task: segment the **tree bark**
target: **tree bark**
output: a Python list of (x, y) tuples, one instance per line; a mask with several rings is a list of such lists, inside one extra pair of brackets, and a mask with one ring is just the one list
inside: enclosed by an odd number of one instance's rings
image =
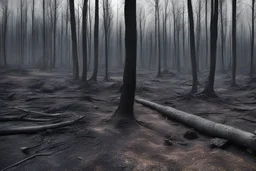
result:
[(137, 49), (136, 18), (136, 0), (125, 0), (125, 28), (126, 26), (125, 33), (125, 47), (126, 53), (125, 66), (123, 78), (123, 87), (121, 96), (119, 106), (116, 112), (115, 111), (115, 116), (121, 116), (127, 117), (133, 119), (134, 117), (134, 113), (133, 109), (134, 105), (134, 101), (136, 85), (136, 59)]
[(79, 77), (79, 68), (78, 61), (77, 44), (76, 28), (75, 13), (74, 4), (74, 0), (69, 0), (70, 6), (70, 14), (71, 26), (72, 42), (73, 63), (74, 77), (76, 79), (80, 78)]
[(92, 76), (90, 79), (90, 80), (95, 81), (97, 81), (98, 69), (98, 52), (99, 54), (98, 50), (99, 36), (99, 0), (95, 0), (95, 15), (94, 32), (94, 68)]
[(217, 48), (218, 30), (218, 4), (219, 4), (218, 0), (212, 0), (211, 3), (211, 9), (212, 9), (211, 13), (211, 17), (210, 34), (210, 71), (206, 85), (205, 90), (204, 88), (203, 94), (205, 94), (209, 96), (211, 96), (215, 94), (214, 89), (215, 72), (216, 68), (216, 54)]
[(254, 24), (255, 20), (255, 0), (252, 0), (252, 30), (251, 37), (252, 35), (251, 40), (251, 56), (250, 71), (250, 77), (253, 78), (254, 70), (254, 45), (255, 39), (254, 41), (255, 37), (254, 39), (255, 35), (255, 30), (254, 32), (255, 26), (255, 22)]
[(82, 34), (83, 50), (83, 68), (82, 79), (83, 81), (87, 81), (87, 14), (88, 4), (88, 0), (84, 0), (83, 10), (82, 27)]
[(236, 54), (237, 56), (236, 49), (236, 18), (237, 18), (236, 14), (237, 8), (236, 10), (237, 0), (233, 0), (232, 3), (232, 54), (233, 58), (232, 63), (232, 86), (236, 86)]
[(161, 105), (142, 99), (136, 98), (136, 102), (159, 112), (164, 115), (181, 123), (196, 129), (197, 130), (210, 136), (222, 138), (230, 141), (231, 142), (240, 146), (243, 146), (249, 148), (253, 150), (256, 150), (256, 135), (230, 126), (218, 123), (199, 117), (195, 115), (178, 110), (171, 107), (169, 107)]
[(193, 10), (193, 9), (192, 5), (191, 0), (189, 0), (187, 1), (188, 9), (188, 13), (190, 29), (190, 43), (191, 57), (191, 61), (192, 71), (193, 81), (191, 93), (196, 93), (197, 91), (197, 69), (196, 65), (197, 65), (196, 59), (195, 46), (195, 42), (194, 27)]

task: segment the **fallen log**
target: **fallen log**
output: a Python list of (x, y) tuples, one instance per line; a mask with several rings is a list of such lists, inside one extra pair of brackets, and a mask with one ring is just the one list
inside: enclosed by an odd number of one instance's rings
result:
[(256, 151), (256, 135), (230, 126), (214, 122), (200, 117), (195, 115), (191, 114), (175, 109), (171, 107), (168, 107), (151, 102), (143, 99), (137, 98), (134, 100), (138, 103), (157, 111), (164, 115), (168, 116), (170, 118), (189, 126), (194, 128), (198, 131), (206, 134), (210, 136), (221, 138), (228, 140), (232, 143), (249, 148)]
[(73, 124), (79, 121), (85, 117), (81, 117), (81, 118), (71, 121), (66, 121), (58, 123), (53, 124), (43, 125), (35, 126), (21, 127), (6, 129), (1, 129), (0, 132), (0, 136), (12, 135), (21, 134), (34, 134), (40, 132), (46, 131), (50, 129), (55, 129), (68, 126)]

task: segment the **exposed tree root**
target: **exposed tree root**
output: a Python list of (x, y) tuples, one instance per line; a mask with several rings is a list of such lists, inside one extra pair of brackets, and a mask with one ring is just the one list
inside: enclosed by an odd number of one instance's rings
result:
[(256, 151), (256, 136), (253, 134), (233, 127), (207, 120), (207, 119), (202, 118), (195, 115), (191, 114), (175, 109), (171, 107), (168, 107), (161, 105), (145, 100), (137, 98), (136, 97), (136, 102), (137, 102), (145, 106), (155, 110), (177, 121), (194, 128), (199, 131), (205, 133), (210, 136), (213, 136), (229, 140), (231, 142), (240, 146), (244, 146)]
[(48, 156), (52, 154), (53, 153), (39, 153), (35, 154), (22, 160), (11, 165), (7, 167), (0, 171), (5, 171), (19, 165), (25, 162), (38, 156)]
[(0, 130), (0, 135), (3, 136), (9, 135), (22, 134), (32, 134), (44, 131), (47, 131), (49, 129), (55, 129), (68, 126), (73, 124), (79, 121), (85, 117), (81, 117), (81, 118), (71, 121), (66, 121), (58, 123), (45, 125), (34, 126), (24, 127), (12, 128), (8, 129), (4, 129)]

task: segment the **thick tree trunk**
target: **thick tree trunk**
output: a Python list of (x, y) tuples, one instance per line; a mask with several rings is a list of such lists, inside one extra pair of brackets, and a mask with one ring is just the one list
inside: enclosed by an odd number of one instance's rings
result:
[(83, 81), (87, 81), (87, 12), (88, 4), (88, 0), (84, 0), (83, 10), (82, 27), (82, 37), (83, 53), (83, 68), (82, 79)]
[(236, 49), (236, 19), (237, 21), (236, 10), (237, 0), (233, 0), (232, 3), (232, 54), (233, 58), (232, 63), (232, 86), (235, 86), (236, 84), (236, 54), (237, 56)]
[(95, 81), (97, 81), (98, 69), (98, 52), (99, 54), (98, 50), (99, 34), (99, 0), (95, 0), (95, 15), (94, 32), (94, 68), (92, 76), (90, 79), (90, 80)]
[(70, 14), (71, 26), (72, 42), (73, 62), (74, 78), (77, 79), (79, 78), (79, 68), (78, 61), (77, 44), (76, 28), (75, 13), (74, 4), (74, 0), (69, 0), (70, 6)]
[(188, 9), (188, 13), (190, 28), (190, 42), (191, 58), (192, 71), (193, 81), (191, 93), (196, 93), (197, 91), (197, 69), (196, 65), (197, 65), (196, 59), (195, 48), (195, 44), (194, 27), (193, 10), (193, 9), (192, 5), (191, 0), (189, 0), (187, 1)]
[(217, 41), (218, 37), (218, 4), (219, 4), (218, 0), (212, 0), (212, 4), (211, 2), (212, 8), (211, 16), (210, 35), (210, 71), (206, 85), (205, 90), (204, 88), (203, 94), (210, 96), (214, 95), (214, 82), (215, 78), (216, 62)]
[(230, 141), (231, 142), (240, 146), (243, 146), (249, 148), (253, 150), (256, 150), (256, 135), (230, 126), (218, 123), (193, 115), (173, 108), (160, 105), (146, 100), (136, 98), (136, 102), (137, 102), (143, 105), (159, 112), (164, 115), (181, 123), (196, 129), (197, 130), (210, 136), (222, 138)]
[(135, 93), (136, 85), (136, 64), (137, 44), (136, 23), (136, 0), (125, 0), (125, 28), (126, 26), (125, 33), (125, 47), (126, 53), (125, 66), (123, 78), (123, 87), (119, 106), (116, 112), (115, 111), (115, 116), (121, 116), (127, 117), (133, 119), (134, 117), (134, 112), (133, 110)]

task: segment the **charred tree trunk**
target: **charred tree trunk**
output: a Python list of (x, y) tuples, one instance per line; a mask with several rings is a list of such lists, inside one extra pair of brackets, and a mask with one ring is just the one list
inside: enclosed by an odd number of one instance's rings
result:
[(125, 36), (126, 56), (124, 73), (123, 78), (123, 87), (119, 106), (116, 112), (115, 111), (115, 116), (127, 117), (128, 118), (134, 119), (134, 112), (133, 110), (135, 93), (136, 85), (136, 59), (137, 49), (136, 18), (136, 0), (125, 0)]
[(212, 0), (211, 3), (211, 16), (210, 35), (210, 71), (206, 85), (205, 90), (204, 88), (203, 94), (207, 95), (208, 96), (212, 96), (215, 94), (214, 89), (215, 72), (216, 68), (216, 55), (217, 47), (218, 29), (218, 0)]
[(84, 0), (83, 10), (82, 27), (82, 35), (83, 51), (83, 68), (82, 79), (83, 81), (87, 81), (87, 12), (88, 4), (88, 0)]
[(232, 63), (232, 86), (236, 86), (236, 54), (237, 56), (236, 49), (236, 18), (237, 18), (236, 14), (237, 8), (236, 10), (237, 0), (233, 0), (232, 3), (232, 54), (233, 58)]
[(255, 23), (255, 0), (252, 0), (252, 26), (251, 41), (251, 61), (250, 72), (250, 76), (252, 79), (254, 72), (254, 41), (255, 43), (254, 39), (255, 39), (254, 37), (255, 33), (254, 31), (255, 25), (254, 21)]
[(76, 28), (75, 13), (74, 4), (74, 0), (69, 0), (70, 6), (70, 16), (71, 26), (72, 42), (72, 48), (73, 62), (74, 78), (77, 79), (79, 78), (79, 68), (78, 61), (77, 44)]
[(94, 32), (94, 68), (93, 73), (91, 79), (93, 81), (97, 81), (98, 69), (98, 51), (99, 35), (99, 0), (95, 0), (95, 15)]
[(32, 5), (32, 31), (31, 29), (32, 33), (32, 38), (30, 39), (32, 39), (31, 43), (32, 47), (31, 45), (32, 49), (32, 63), (34, 67), (35, 63), (35, 0), (33, 0)]
[(206, 44), (205, 42), (206, 50), (206, 54), (205, 59), (206, 57), (205, 64), (206, 68), (208, 68), (208, 58), (209, 60), (208, 53), (208, 41), (209, 43), (208, 38), (208, 0), (205, 0), (205, 28), (206, 34), (205, 32), (206, 36)]
[(159, 9), (160, 11), (159, 7), (159, 3), (158, 1), (157, 10), (157, 18), (158, 34), (158, 70), (157, 77), (161, 77), (162, 76), (161, 71), (161, 61), (162, 63), (161, 56), (161, 37), (160, 22), (160, 14)]
[(190, 45), (191, 57), (191, 61), (192, 71), (193, 81), (191, 93), (196, 93), (197, 91), (197, 69), (196, 65), (197, 65), (196, 59), (195, 46), (195, 42), (194, 27), (193, 10), (193, 9), (192, 5), (191, 0), (189, 0), (187, 1), (188, 9), (188, 13), (190, 29), (189, 34), (190, 32)]
[(223, 11), (223, 5), (224, 1), (220, 1), (220, 9), (221, 25), (221, 69), (223, 73), (225, 71), (224, 56), (225, 39), (224, 32), (224, 26)]
[(54, 45), (53, 50), (53, 56), (52, 67), (55, 68), (56, 66), (56, 39), (57, 25), (57, 0), (54, 0), (54, 29), (53, 40), (54, 38), (53, 43), (54, 44), (53, 47)]
[(45, 16), (45, 0), (43, 0), (43, 69), (47, 68), (46, 67), (46, 31)]

